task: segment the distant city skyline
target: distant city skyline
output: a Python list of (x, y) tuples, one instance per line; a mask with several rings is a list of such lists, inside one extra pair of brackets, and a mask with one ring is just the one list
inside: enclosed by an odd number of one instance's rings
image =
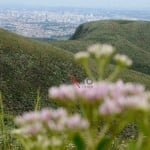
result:
[(145, 9), (150, 9), (150, 0), (133, 0), (135, 1), (127, 0), (54, 0), (56, 1), (48, 0), (41, 0), (43, 1), (37, 0), (4, 0), (0, 0), (0, 6), (3, 7), (23, 7), (58, 7), (77, 7), (94, 8), (119, 8), (138, 9), (142, 9), (147, 8)]

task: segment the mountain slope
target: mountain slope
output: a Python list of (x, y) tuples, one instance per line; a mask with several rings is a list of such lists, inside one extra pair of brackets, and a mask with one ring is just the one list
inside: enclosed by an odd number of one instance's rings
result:
[(72, 74), (76, 76), (79, 80), (83, 79), (84, 74), (80, 66), (74, 62), (72, 53), (63, 50), (58, 48), (55, 48), (49, 44), (44, 43), (28, 39), (10, 32), (4, 30), (0, 30), (0, 86), (5, 104), (5, 108), (10, 110), (14, 110), (20, 112), (20, 111), (33, 109), (34, 101), (37, 95), (37, 90), (40, 88), (42, 99), (42, 105), (48, 104), (47, 100), (47, 96), (48, 87), (54, 85), (71, 82), (68, 74)]
[[(98, 21), (96, 22), (86, 23), (78, 27), (77, 31), (76, 31), (71, 40), (65, 41), (61, 41), (49, 42), (49, 43), (32, 40), (1, 29), (0, 30), (0, 89), (2, 92), (5, 103), (5, 107), (6, 109), (20, 112), (33, 109), (34, 101), (37, 95), (37, 91), (40, 87), (40, 89), (42, 100), (42, 106), (52, 105), (47, 100), (47, 91), (50, 86), (71, 82), (68, 74), (75, 75), (80, 82), (85, 76), (84, 72), (79, 65), (74, 62), (72, 52), (75, 53), (79, 51), (86, 50), (89, 45), (96, 43), (107, 43), (111, 44), (115, 46), (118, 52), (123, 53), (127, 55), (133, 59), (134, 63), (132, 70), (125, 70), (120, 76), (126, 81), (138, 82), (146, 85), (146, 87), (150, 89), (150, 52), (149, 37), (150, 33), (149, 22), (145, 22), (121, 21)], [(91, 65), (94, 70), (93, 63)]]
[(138, 21), (124, 21), (108, 20), (110, 21), (104, 20), (106, 21), (101, 21), (91, 22), (80, 25), (77, 29), (75, 33), (72, 37), (70, 41), (63, 41), (51, 42), (51, 44), (60, 47), (64, 49), (67, 49), (73, 52), (75, 52), (81, 50), (86, 50), (86, 46), (87, 47), (92, 44), (97, 43), (106, 43), (111, 44), (116, 47), (118, 53), (119, 52), (125, 54), (132, 58), (134, 62), (134, 64), (132, 68), (133, 69), (137, 71), (145, 73), (149, 75), (150, 75), (150, 43), (149, 45), (150, 37), (150, 22)]

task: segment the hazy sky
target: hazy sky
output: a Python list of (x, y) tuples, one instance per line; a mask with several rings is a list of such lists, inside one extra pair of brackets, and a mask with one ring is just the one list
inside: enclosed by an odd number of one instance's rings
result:
[(95, 7), (116, 8), (150, 8), (150, 0), (0, 0), (0, 4), (1, 6), (4, 5), (15, 6), (13, 5), (26, 6), (45, 6), (50, 7), (57, 6), (78, 7)]

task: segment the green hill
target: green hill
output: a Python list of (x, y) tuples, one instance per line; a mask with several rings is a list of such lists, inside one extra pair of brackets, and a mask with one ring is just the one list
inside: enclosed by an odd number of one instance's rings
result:
[(3, 97), (5, 106), (6, 109), (18, 111), (33, 109), (34, 101), (36, 99), (37, 93), (38, 88), (40, 88), (42, 99), (42, 105), (48, 105), (47, 99), (47, 95), (48, 87), (54, 85), (58, 85), (63, 83), (67, 83), (71, 82), (68, 73), (75, 75), (79, 80), (83, 79), (83, 72), (81, 69), (81, 67), (74, 62), (72, 53), (63, 50), (59, 48), (55, 48), (49, 44), (44, 43), (28, 39), (10, 32), (1, 29), (0, 32), (0, 76), (0, 89), (2, 92)]
[(119, 52), (125, 54), (132, 58), (134, 62), (134, 64), (132, 68), (133, 69), (137, 71), (145, 73), (149, 75), (150, 75), (150, 43), (149, 45), (150, 37), (150, 22), (140, 21), (121, 21), (111, 20), (107, 21), (98, 21), (86, 23), (79, 26), (73, 36), (72, 36), (71, 40), (67, 41), (63, 41), (51, 42), (53, 45), (58, 46), (64, 49), (67, 49), (73, 52), (76, 52), (81, 50), (85, 50), (87, 46), (88, 46), (95, 43), (106, 43), (111, 44), (116, 47), (118, 53)]
[[(125, 70), (120, 76), (126, 81), (138, 82), (146, 85), (146, 87), (150, 89), (150, 47), (149, 43), (150, 27), (150, 22), (144, 22), (140, 21), (136, 22), (132, 21), (98, 21), (83, 24), (78, 27), (76, 31), (71, 40), (65, 41), (56, 41), (47, 43), (29, 39), (4, 30), (0, 29), (0, 70), (1, 74), (0, 79), (0, 89), (2, 92), (6, 110), (11, 110), (20, 112), (27, 110), (33, 109), (34, 104), (37, 94), (37, 90), (40, 88), (42, 100), (42, 106), (53, 105), (47, 99), (47, 91), (50, 86), (71, 82), (68, 74), (74, 74), (78, 79), (80, 81), (86, 76), (80, 66), (73, 61), (73, 54), (79, 51), (86, 50), (89, 45), (96, 43), (107, 43), (111, 44), (115, 46), (118, 52), (123, 53), (127, 55), (133, 59), (134, 63), (132, 70)], [(90, 65), (94, 68), (93, 64)]]

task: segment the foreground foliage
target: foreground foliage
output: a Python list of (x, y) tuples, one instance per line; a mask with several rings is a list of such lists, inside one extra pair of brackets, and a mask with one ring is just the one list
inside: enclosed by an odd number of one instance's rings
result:
[[(141, 149), (150, 150), (150, 144), (149, 142), (150, 138), (149, 120), (150, 106), (150, 97), (149, 92), (145, 90), (144, 86), (137, 84), (129, 83), (125, 83), (121, 80), (115, 81), (118, 75), (125, 68), (131, 65), (132, 61), (125, 55), (116, 54), (113, 58), (116, 65), (113, 71), (110, 75), (106, 76), (105, 73), (108, 67), (114, 52), (114, 48), (109, 45), (96, 45), (90, 46), (87, 52), (80, 52), (75, 55), (76, 60), (84, 66), (86, 72), (93, 84), (87, 87), (83, 82), (79, 84), (76, 80), (74, 83), (80, 86), (72, 85), (61, 85), (58, 87), (53, 87), (49, 89), (49, 97), (64, 108), (52, 109), (44, 109), (40, 111), (25, 113), (21, 116), (16, 117), (15, 121), (18, 128), (12, 131), (22, 143), (26, 150), (30, 150), (34, 149), (38, 150), (61, 149), (68, 149), (87, 150), (104, 150), (113, 149), (113, 147), (118, 138), (119, 133), (123, 130), (125, 126), (132, 122), (136, 123), (138, 130), (138, 136), (134, 139), (130, 139), (125, 145), (121, 144), (122, 145), (117, 144), (118, 149), (123, 149), (130, 150)], [(97, 65), (98, 78), (95, 78), (91, 70), (88, 66), (90, 57), (94, 59)], [(142, 117), (142, 121), (138, 119)]]

